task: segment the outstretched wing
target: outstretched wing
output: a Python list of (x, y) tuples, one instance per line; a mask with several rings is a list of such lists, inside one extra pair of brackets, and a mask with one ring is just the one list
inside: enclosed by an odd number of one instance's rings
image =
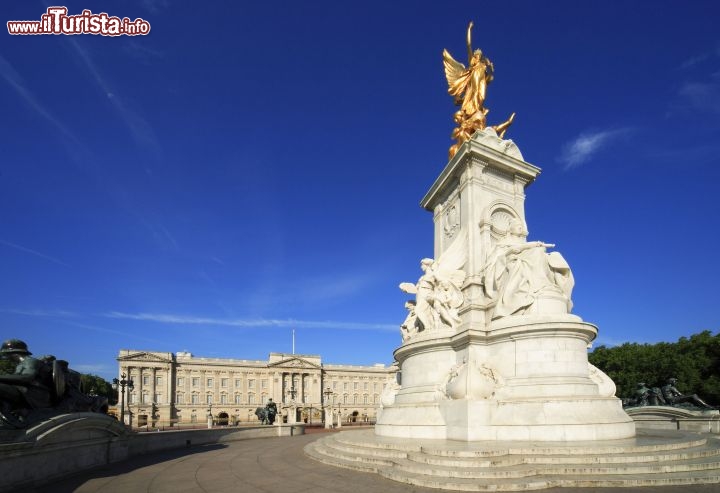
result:
[(410, 294), (417, 294), (417, 289), (415, 284), (407, 282), (402, 282), (404, 283), (400, 283), (399, 288), (404, 292)]
[(464, 86), (462, 82), (466, 77), (466, 69), (464, 65), (454, 59), (446, 49), (443, 52), (443, 58), (445, 73), (449, 88), (449, 93), (454, 96), (460, 95)]

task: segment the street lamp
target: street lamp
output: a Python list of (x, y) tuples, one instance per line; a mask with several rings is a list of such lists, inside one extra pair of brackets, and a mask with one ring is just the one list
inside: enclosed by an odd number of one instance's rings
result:
[(117, 391), (119, 389), (121, 399), (120, 414), (120, 422), (125, 424), (124, 418), (125, 392), (126, 387), (131, 392), (134, 388), (134, 384), (132, 379), (128, 379), (126, 373), (122, 371), (120, 380), (113, 378), (112, 388)]
[(297, 392), (293, 384), (287, 392), (289, 394), (290, 398), (287, 423), (295, 423), (297, 419), (297, 411), (296, 406), (295, 399)]
[(328, 386), (323, 393), (325, 397), (324, 403), (326, 408), (329, 404), (330, 410), (330, 418), (328, 421), (328, 414), (327, 409), (324, 409), (325, 428), (331, 428), (333, 419), (332, 414), (332, 406), (330, 403), (330, 398), (333, 394), (332, 390)]

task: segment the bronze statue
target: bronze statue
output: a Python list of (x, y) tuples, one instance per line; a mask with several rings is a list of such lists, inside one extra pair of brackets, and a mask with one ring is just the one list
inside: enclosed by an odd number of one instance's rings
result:
[(691, 403), (697, 407), (709, 409), (716, 409), (712, 406), (711, 406), (698, 397), (697, 394), (687, 395), (681, 393), (675, 386), (677, 382), (677, 378), (670, 378), (665, 386), (662, 387), (662, 393), (663, 397), (668, 404), (673, 405), (684, 403)]
[(268, 422), (268, 424), (273, 425), (276, 418), (277, 412), (277, 406), (272, 400), (272, 398), (269, 398), (265, 408)]
[[(454, 97), (455, 104), (461, 108), (454, 114), (454, 120), (457, 126), (452, 132), (452, 136), (457, 142), (449, 149), (449, 159), (453, 157), (461, 145), (466, 141), (478, 130), (484, 130), (487, 126), (486, 117), (489, 111), (484, 105), (487, 87), (493, 79), (494, 69), (492, 62), (478, 48), (473, 52), (471, 44), (471, 31), (474, 23), (470, 21), (467, 32), (468, 67), (455, 60), (445, 48), (443, 52), (443, 57), (445, 72), (449, 87), (448, 91), (450, 95)], [(501, 139), (505, 133), (514, 120), (515, 112), (504, 123), (492, 127)]]
[(17, 365), (13, 374), (0, 374), (0, 428), (24, 428), (58, 413), (83, 411), (107, 413), (108, 405), (105, 397), (89, 396), (82, 392), (80, 374), (68, 368), (68, 363), (53, 356), (46, 356), (39, 358), (32, 357), (26, 343), (17, 339), (11, 339), (4, 342), (0, 348), (0, 357), (9, 359)]
[(652, 388), (647, 387), (644, 382), (637, 383), (637, 388), (635, 392), (635, 397), (632, 402), (634, 406), (645, 406), (652, 405), (650, 406), (665, 405), (666, 403), (659, 388), (656, 387)]

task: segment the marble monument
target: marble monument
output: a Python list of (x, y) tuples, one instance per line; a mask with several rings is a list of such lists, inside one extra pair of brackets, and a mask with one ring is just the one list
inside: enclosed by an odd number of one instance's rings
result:
[(451, 159), (420, 203), (434, 215), (434, 257), (420, 260), (421, 277), (415, 282), (402, 282), (399, 289), (416, 297), (405, 302), (408, 314), (401, 326), (402, 344), (393, 354), (400, 366), (401, 382), (392, 394), (385, 395), (374, 432), (383, 437), (445, 439), (466, 441), (503, 440), (573, 441), (622, 439), (635, 436), (634, 422), (623, 410), (610, 377), (588, 363), (587, 348), (597, 335), (597, 328), (571, 312), (574, 278), (569, 264), (554, 244), (528, 240), (524, 206), (526, 188), (536, 179), (541, 169), (525, 161), (516, 143), (503, 137), (516, 114), (500, 125), (488, 126), (484, 104), (487, 87), (493, 78), (493, 63), (479, 50), (471, 50), (471, 23), (467, 32), (468, 67), (454, 60), (446, 49), (443, 56), (450, 94), (460, 108), (453, 117), (458, 126), (451, 135), (457, 140), (448, 153)]

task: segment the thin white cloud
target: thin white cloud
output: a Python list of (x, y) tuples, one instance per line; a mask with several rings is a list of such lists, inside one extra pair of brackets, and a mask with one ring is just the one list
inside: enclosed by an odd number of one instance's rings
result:
[(54, 116), (32, 93), (26, 86), (18, 72), (13, 67), (1, 54), (0, 56), (0, 76), (20, 97), (33, 111), (47, 121), (59, 131), (64, 141), (70, 141), (71, 144), (77, 148), (72, 151), (76, 154), (79, 150), (87, 153), (85, 148), (64, 123)]
[(397, 330), (397, 324), (381, 324), (333, 321), (315, 321), (288, 319), (266, 319), (262, 318), (248, 319), (227, 319), (170, 314), (140, 313), (129, 313), (113, 311), (102, 315), (108, 318), (135, 320), (177, 325), (204, 325), (227, 326), (242, 328), (276, 327), (285, 328), (308, 328), (350, 330)]
[(620, 137), (625, 135), (630, 131), (626, 127), (619, 129), (613, 129), (594, 132), (589, 132), (583, 133), (571, 142), (564, 146), (561, 154), (558, 159), (563, 164), (565, 170), (571, 169), (587, 162), (599, 151)]
[(152, 13), (157, 13), (168, 8), (169, 4), (169, 0), (141, 0), (141, 4), (149, 11)]
[(33, 309), (29, 310), (6, 308), (0, 308), (0, 312), (9, 314), (38, 317), (49, 317), (72, 318), (81, 316), (79, 314), (71, 311), (61, 310), (49, 310)]
[(687, 82), (679, 89), (679, 95), (689, 108), (700, 111), (720, 114), (720, 83), (708, 82), (710, 83), (694, 82)]
[(63, 261), (56, 258), (37, 251), (20, 245), (3, 240), (0, 240), (0, 244), (1, 244), (19, 251), (30, 254), (57, 264), (67, 267), (71, 267), (70, 265)]
[(82, 47), (78, 41), (71, 37), (67, 41), (82, 61), (89, 72), (103, 93), (118, 113), (137, 143), (145, 146), (151, 149), (156, 155), (160, 155), (160, 148), (153, 130), (149, 123), (141, 116), (136, 112), (129, 108), (127, 104), (123, 99), (111, 86), (100, 73), (88, 52)]
[(685, 70), (695, 66), (709, 59), (710, 57), (710, 53), (702, 53), (704, 54), (697, 55), (689, 58), (682, 62), (679, 69)]
[(147, 37), (144, 35), (142, 41), (138, 41), (134, 39), (129, 40), (124, 46), (124, 50), (123, 51), (136, 60), (140, 61), (141, 63), (149, 65), (164, 57), (164, 53), (158, 50), (153, 49), (147, 46)]
[(63, 321), (64, 324), (70, 326), (102, 333), (112, 334), (122, 336), (122, 340), (126, 343), (131, 343), (134, 341), (140, 341), (157, 344), (165, 344), (167, 341), (139, 336), (129, 331), (123, 331), (111, 329), (94, 325), (65, 321)]

